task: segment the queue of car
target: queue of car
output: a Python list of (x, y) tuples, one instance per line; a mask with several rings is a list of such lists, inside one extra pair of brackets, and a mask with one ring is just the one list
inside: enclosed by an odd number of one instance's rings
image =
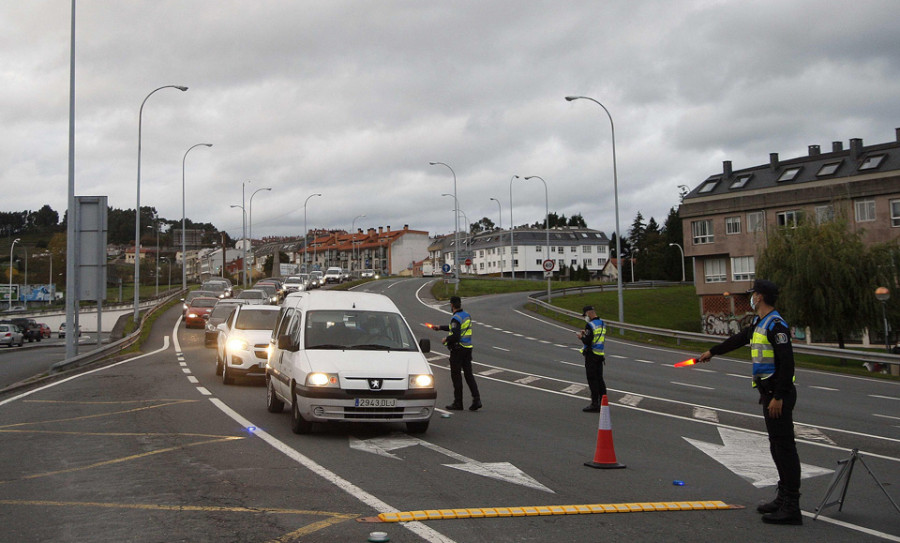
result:
[[(374, 423), (404, 423), (409, 433), (426, 433), (435, 408), (436, 396), (434, 377), (424, 355), (430, 351), (430, 339), (416, 340), (411, 328), (394, 303), (385, 295), (350, 291), (314, 291), (315, 271), (307, 279), (297, 274), (282, 281), (267, 279), (229, 299), (204, 297), (194, 298), (188, 306), (189, 315), (197, 300), (213, 300), (213, 305), (204, 320), (204, 345), (214, 349), (215, 374), (228, 386), (240, 377), (264, 380), (266, 387), (265, 401), (267, 409), (274, 414), (289, 406), (291, 428), (297, 434), (310, 433), (316, 424), (336, 422)], [(338, 283), (343, 279), (344, 272), (339, 268)]]

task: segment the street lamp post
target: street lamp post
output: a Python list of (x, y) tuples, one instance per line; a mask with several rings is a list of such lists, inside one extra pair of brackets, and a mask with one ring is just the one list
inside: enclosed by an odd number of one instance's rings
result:
[[(462, 214), (464, 219), (464, 224), (468, 225), (469, 223), (467, 216), (458, 206), (458, 203), (454, 195), (447, 193), (443, 193), (442, 196), (446, 196), (454, 198), (455, 211), (456, 215)], [(466, 250), (468, 250), (469, 242), (469, 231), (468, 227), (467, 228), (464, 239), (464, 245), (466, 246)]]
[[(365, 214), (356, 216), (352, 221), (351, 232), (351, 275), (352, 273), (353, 261), (357, 260), (356, 259), (356, 244), (355, 239), (356, 231), (355, 224), (356, 220), (362, 218), (366, 218)], [(357, 265), (358, 269), (360, 267)]]
[(303, 206), (304, 210), (304, 263), (305, 273), (309, 274), (311, 271), (307, 265), (308, 259), (308, 241), (307, 218), (307, 204), (310, 199), (315, 196), (323, 196), (319, 193), (315, 193), (308, 196), (305, 201)]
[[(491, 197), (490, 200), (495, 201), (498, 206), (498, 228), (502, 233), (502, 210), (501, 206), (500, 201), (496, 198)], [(503, 278), (503, 260), (504, 259), (500, 258), (500, 277)]]
[[(455, 211), (454, 248), (454, 294), (458, 294), (459, 280), (459, 241), (458, 236), (459, 230), (458, 213)], [(429, 162), (430, 165), (442, 165), (450, 169), (453, 176), (454, 184), (454, 191), (453, 193), (456, 209), (458, 209), (457, 188), (457, 180), (454, 169), (444, 162)]]
[(889, 325), (886, 313), (886, 303), (890, 297), (890, 292), (888, 288), (884, 287), (878, 287), (875, 291), (876, 299), (882, 303), (883, 316), (885, 333), (885, 343), (886, 351), (890, 354)]
[(27, 295), (24, 291), (28, 284), (28, 255), (27, 246), (23, 245), (23, 248), (25, 252), (25, 267), (24, 271), (23, 292), (22, 291), (23, 297), (23, 301), (24, 307), (27, 311)]
[(187, 290), (186, 279), (186, 235), (185, 226), (186, 222), (185, 205), (185, 165), (187, 156), (190, 151), (196, 147), (201, 146), (212, 147), (212, 144), (208, 143), (199, 143), (188, 148), (183, 157), (182, 178), (182, 250), (182, 290)]
[[(618, 188), (617, 190), (617, 173), (614, 124), (611, 115), (605, 106), (594, 98), (583, 96), (566, 96), (565, 99), (571, 101), (582, 99), (590, 100), (600, 106), (606, 113), (609, 118), (612, 132), (612, 150), (613, 162), (614, 184), (614, 199), (616, 230), (616, 257), (621, 260), (621, 233), (619, 221)], [(624, 322), (624, 313), (623, 292), (621, 270), (618, 271), (617, 278), (618, 310), (618, 318), (620, 322)], [(624, 330), (620, 330), (620, 334), (624, 334)]]
[(674, 246), (678, 247), (681, 255), (682, 273), (682, 282), (686, 282), (685, 265), (685, 260), (684, 253), (683, 249), (680, 244), (676, 243), (669, 243), (668, 246)]
[[(241, 283), (244, 289), (246, 289), (246, 252), (245, 248), (246, 230), (246, 213), (244, 205), (231, 205), (230, 208), (240, 208), (242, 211), (242, 239), (241, 243), (242, 255), (242, 279)], [(224, 246), (222, 251), (225, 251)]]
[(9, 277), (9, 291), (8, 289), (9, 309), (11, 310), (13, 306), (13, 299), (12, 278), (13, 256), (13, 252), (15, 244), (21, 241), (18, 237), (11, 243), (10, 250)]
[[(545, 189), (546, 222), (546, 234), (547, 256), (548, 260), (550, 257), (550, 236), (549, 213), (549, 201), (547, 183), (541, 176), (530, 176), (525, 178), (525, 180), (536, 178), (543, 182)], [(548, 303), (551, 299), (551, 282), (552, 272), (547, 272), (547, 287)]]
[[(269, 188), (262, 188), (258, 189), (252, 193), (250, 198), (249, 205), (249, 218), (248, 220), (249, 224), (248, 228), (249, 232), (248, 236), (250, 245), (251, 257), (255, 266), (255, 253), (253, 249), (252, 242), (253, 237), (252, 234), (252, 203), (253, 197), (257, 192), (264, 191), (269, 191), (273, 190), (269, 187)], [(252, 274), (252, 266), (251, 268), (251, 276)]]
[[(142, 114), (143, 108), (147, 100), (155, 93), (160, 90), (167, 88), (174, 88), (183, 92), (189, 89), (185, 86), (167, 85), (158, 88), (150, 92), (143, 100), (139, 110), (138, 160), (137, 165), (137, 175), (135, 231), (135, 261), (134, 284), (134, 307), (133, 318), (135, 327), (138, 327), (139, 317), (140, 270), (140, 214), (141, 210), (140, 205), (141, 159), (142, 139)], [(70, 259), (74, 258), (70, 252)], [(67, 338), (67, 352), (69, 351)], [(71, 295), (75, 293), (67, 293), (67, 295)]]
[(511, 279), (515, 280), (515, 266), (514, 243), (514, 228), (513, 215), (512, 192), (512, 186), (513, 180), (520, 177), (517, 175), (513, 175), (510, 180), (509, 189), (510, 211), (510, 249), (511, 271)]

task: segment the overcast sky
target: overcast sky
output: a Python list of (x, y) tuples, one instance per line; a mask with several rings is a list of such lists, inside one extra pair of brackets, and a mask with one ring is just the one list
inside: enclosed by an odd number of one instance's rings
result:
[[(189, 146), (212, 143), (192, 150), (186, 158), (187, 217), (241, 235), (241, 183), (248, 198), (259, 187), (252, 206), (253, 237), (301, 234), (307, 195), (322, 193), (308, 201), (308, 227), (349, 228), (356, 215), (356, 227), (409, 227), (437, 234), (453, 231), (453, 185), (451, 171), (428, 161), (444, 161), (456, 171), (459, 206), (471, 223), (486, 215), (497, 223), (499, 199), (505, 228), (510, 224), (510, 177), (539, 175), (548, 183), (550, 211), (583, 215), (589, 226), (610, 234), (615, 230), (611, 125), (601, 107), (585, 100), (566, 102), (565, 95), (589, 95), (606, 105), (615, 121), (621, 225), (625, 234), (637, 211), (660, 222), (679, 201), (679, 185), (695, 186), (731, 159), (736, 169), (767, 163), (770, 151), (787, 158), (806, 154), (808, 145), (863, 138), (865, 145), (892, 141), (900, 121), (900, 12), (896, 1), (633, 1), (377, 1), (79, 0), (76, 21), (76, 195), (108, 195), (111, 207), (135, 208), (139, 109), (146, 94), (163, 85), (185, 85), (189, 90), (162, 89), (147, 101), (143, 114), (141, 205), (154, 207), (167, 219), (181, 219), (182, 160)], [(70, 0), (0, 1), (0, 211), (14, 211), (51, 206), (63, 216), (67, 195)], [(516, 179), (512, 186), (514, 223), (532, 223), (544, 217), (545, 199), (541, 181)]]

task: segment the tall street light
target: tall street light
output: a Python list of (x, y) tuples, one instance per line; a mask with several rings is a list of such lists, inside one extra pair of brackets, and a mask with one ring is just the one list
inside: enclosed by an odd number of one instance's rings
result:
[[(455, 212), (454, 245), (454, 294), (458, 294), (459, 278), (459, 241), (458, 237), (459, 229), (459, 221), (458, 212)], [(446, 163), (434, 161), (435, 162), (429, 162), (430, 165), (442, 165), (448, 168), (452, 172), (454, 183), (454, 190), (453, 194), (456, 205), (456, 209), (458, 210), (457, 187), (457, 179), (454, 170)]]
[(196, 147), (201, 146), (212, 147), (212, 144), (208, 143), (199, 143), (188, 148), (183, 157), (182, 180), (182, 262), (182, 290), (187, 290), (186, 277), (186, 235), (185, 226), (186, 222), (185, 205), (185, 164), (188, 153)]
[(889, 327), (888, 320), (886, 314), (886, 303), (890, 297), (890, 292), (888, 288), (884, 287), (878, 287), (875, 292), (876, 299), (882, 303), (884, 325), (885, 329), (885, 343), (886, 351), (890, 354)]
[(682, 282), (686, 282), (685, 265), (685, 260), (684, 253), (683, 249), (680, 244), (676, 243), (669, 243), (668, 246), (677, 246), (681, 254), (682, 272)]
[(309, 274), (311, 271), (307, 265), (308, 259), (308, 241), (307, 218), (307, 204), (309, 200), (313, 197), (317, 196), (321, 197), (323, 195), (319, 193), (315, 193), (308, 196), (305, 201), (303, 206), (304, 210), (304, 257), (303, 261), (304, 263), (305, 273)]
[(9, 288), (8, 292), (9, 306), (10, 311), (13, 306), (13, 299), (12, 278), (13, 256), (13, 252), (15, 244), (20, 242), (20, 238), (16, 238), (11, 244), (10, 249), (9, 279)]
[[(469, 223), (467, 216), (459, 207), (456, 197), (452, 194), (447, 193), (443, 193), (442, 196), (453, 197), (454, 199), (455, 213), (458, 218), (458, 214), (462, 214), (464, 219), (464, 224), (468, 225)], [(467, 229), (464, 240), (464, 244), (468, 251), (469, 239), (469, 231), (467, 226)]]
[(517, 175), (513, 175), (510, 180), (509, 189), (510, 211), (510, 249), (511, 271), (511, 279), (515, 280), (515, 266), (514, 243), (514, 224), (513, 219), (512, 186), (513, 180), (520, 177)]
[(350, 266), (352, 274), (353, 262), (355, 259), (356, 261), (355, 243), (354, 241), (356, 233), (355, 223), (357, 219), (366, 218), (365, 214), (356, 216), (352, 221), (351, 232), (351, 264)]
[[(525, 180), (536, 178), (543, 182), (545, 189), (546, 220), (546, 234), (547, 256), (548, 260), (550, 257), (550, 236), (549, 213), (549, 205), (548, 190), (546, 181), (539, 176), (530, 176), (525, 178)], [(552, 272), (547, 272), (547, 285), (548, 303), (551, 299), (551, 284)]]
[[(160, 90), (167, 88), (174, 88), (183, 92), (189, 89), (185, 86), (167, 85), (158, 88), (150, 92), (143, 100), (139, 110), (138, 160), (137, 165), (137, 177), (135, 231), (135, 260), (134, 283), (134, 309), (133, 318), (135, 327), (138, 327), (139, 320), (140, 269), (140, 212), (141, 214), (140, 199), (141, 166), (142, 134), (142, 114), (143, 108), (147, 100), (155, 93)], [(68, 351), (68, 339), (67, 341), (67, 353)]]
[[(498, 228), (502, 233), (502, 210), (501, 206), (500, 201), (496, 198), (491, 197), (490, 200), (495, 201), (498, 206)], [(503, 278), (503, 260), (501, 257), (500, 262), (500, 277)]]
[[(246, 248), (245, 244), (246, 234), (246, 220), (247, 216), (245, 206), (243, 205), (231, 205), (230, 208), (240, 208), (242, 211), (242, 240), (241, 244), (242, 264), (242, 279), (241, 284), (245, 290), (247, 285), (246, 282)], [(223, 246), (223, 252), (226, 250)]]
[[(580, 99), (585, 99), (593, 102), (600, 106), (606, 113), (609, 118), (612, 132), (612, 154), (613, 158), (614, 190), (615, 219), (616, 225), (616, 256), (621, 261), (621, 233), (619, 221), (619, 212), (617, 182), (617, 172), (615, 142), (615, 133), (613, 120), (609, 112), (606, 107), (594, 98), (583, 96), (566, 96), (565, 99), (569, 102)], [(623, 288), (622, 284), (621, 269), (617, 275), (618, 313), (618, 321), (624, 322)], [(624, 334), (624, 330), (620, 330), (620, 334)]]
[[(272, 191), (271, 187), (267, 188), (262, 188), (258, 189), (252, 193), (250, 198), (249, 205), (249, 220), (248, 218), (249, 225), (248, 227), (249, 233), (248, 235), (250, 242), (251, 259), (255, 262), (255, 253), (253, 249), (252, 242), (253, 237), (252, 234), (252, 203), (253, 197), (257, 192), (264, 191)], [(252, 273), (252, 266), (251, 268), (251, 275)]]

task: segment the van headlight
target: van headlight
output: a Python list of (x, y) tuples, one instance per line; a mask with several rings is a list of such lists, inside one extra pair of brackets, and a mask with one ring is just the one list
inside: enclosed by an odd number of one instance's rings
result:
[(410, 375), (409, 380), (409, 388), (433, 388), (434, 384), (434, 380), (432, 375), (428, 374), (420, 374), (418, 375)]
[(323, 373), (317, 373), (319, 372), (309, 374), (306, 379), (306, 385), (313, 387), (322, 387), (339, 388), (339, 379), (337, 374)]
[(228, 341), (227, 346), (229, 352), (244, 351), (248, 350), (249, 344), (245, 341), (241, 339), (232, 339)]

